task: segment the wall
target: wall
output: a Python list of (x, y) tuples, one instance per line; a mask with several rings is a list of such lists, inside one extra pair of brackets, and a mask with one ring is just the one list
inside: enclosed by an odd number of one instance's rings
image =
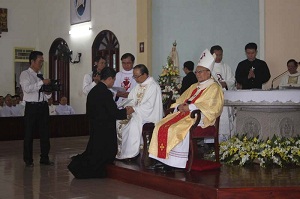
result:
[[(28, 0), (24, 1), (16, 0), (0, 0), (0, 7), (8, 8), (8, 33), (3, 33), (0, 43), (0, 65), (1, 69), (0, 78), (0, 95), (4, 95), (8, 93), (14, 94), (13, 48), (17, 46), (20, 47), (33, 47), (44, 52), (44, 58), (48, 61), (48, 52), (53, 41), (57, 38), (63, 38), (74, 53), (81, 52), (82, 54), (81, 63), (70, 66), (70, 103), (74, 108), (77, 113), (85, 113), (85, 107), (86, 97), (82, 92), (82, 83), (84, 74), (90, 72), (92, 64), (91, 51), (91, 47), (95, 37), (103, 30), (111, 30), (118, 38), (120, 45), (120, 56), (126, 52), (130, 52), (135, 55), (137, 52), (136, 48), (137, 44), (136, 39), (136, 0), (128, 0), (124, 1), (114, 0), (102, 0), (92, 1), (91, 14), (92, 12), (91, 21), (92, 30), (90, 34), (79, 37), (74, 37), (68, 34), (71, 28), (70, 21), (70, 1), (52, 0)], [(46, 72), (47, 74), (48, 62), (45, 63)]]
[[(224, 49), (224, 61), (230, 65), (234, 72), (239, 61), (245, 59), (244, 50), (245, 44), (252, 41), (257, 43), (259, 47), (259, 53), (264, 52), (266, 61), (269, 65), (273, 77), (283, 71), (287, 60), (291, 58), (299, 59), (299, 39), (298, 35), (300, 26), (298, 20), (299, 6), (300, 2), (296, 0), (288, 0), (283, 3), (279, 0), (200, 0), (188, 0), (184, 1), (178, 0), (152, 0), (152, 70), (154, 78), (158, 77), (170, 51), (174, 40), (178, 42), (179, 61), (181, 66), (187, 60), (191, 60), (197, 63), (200, 53), (205, 49), (219, 43)], [(91, 70), (91, 46), (98, 33), (106, 29), (113, 31), (120, 41), (120, 54), (127, 52), (137, 55), (137, 39), (136, 0), (102, 0), (92, 1), (92, 18), (91, 22), (92, 30), (90, 34), (79, 37), (73, 37), (68, 33), (71, 28), (70, 21), (70, 1), (52, 0), (28, 0), (24, 1), (16, 0), (0, 0), (0, 7), (8, 9), (8, 32), (3, 32), (0, 41), (0, 95), (14, 92), (14, 74), (13, 47), (32, 47), (45, 52), (45, 60), (48, 60), (48, 52), (52, 43), (56, 38), (60, 37), (66, 40), (69, 46), (75, 53), (82, 52), (82, 60), (79, 64), (71, 65), (70, 72), (71, 97), (70, 101), (77, 113), (85, 113), (85, 97), (81, 92), (83, 75)], [(265, 2), (265, 10), (260, 10), (261, 2)], [(48, 64), (46, 61), (43, 72), (47, 73)]]
[(37, 0), (28, 0), (24, 1), (14, 0), (0, 0), (0, 8), (8, 8), (8, 32), (3, 32), (0, 39), (0, 95), (6, 95), (7, 93), (14, 94), (14, 87), (15, 83), (14, 74), (14, 59), (13, 55), (14, 51), (14, 47), (27, 47), (36, 48), (37, 44), (38, 32), (37, 33), (38, 27), (38, 16), (36, 12), (33, 12), (33, 10), (38, 10)]
[(192, 60), (196, 65), (202, 51), (207, 48), (210, 49), (211, 46), (218, 44), (222, 46), (224, 51), (224, 62), (228, 64), (235, 71), (238, 62), (245, 59), (244, 46), (249, 42), (255, 42), (260, 46), (259, 13), (259, 0), (248, 1), (234, 0), (190, 0), (186, 1), (178, 0), (152, 0), (153, 13), (152, 18), (153, 24), (153, 76), (157, 79), (161, 71), (162, 67), (167, 61), (167, 57), (171, 50), (172, 44), (176, 39), (179, 57), (181, 76), (185, 76), (182, 70), (183, 63), (188, 60)]
[[(299, 62), (300, 60), (300, 40), (299, 36), (300, 30), (299, 16), (300, 6), (300, 0), (287, 0), (283, 2), (279, 0), (265, 0), (265, 41), (265, 56), (271, 72), (271, 81), (268, 82), (269, 87), (270, 87), (272, 80), (287, 69), (286, 64), (289, 59), (294, 59)], [(274, 81), (274, 87), (277, 87), (280, 82), (280, 78)]]

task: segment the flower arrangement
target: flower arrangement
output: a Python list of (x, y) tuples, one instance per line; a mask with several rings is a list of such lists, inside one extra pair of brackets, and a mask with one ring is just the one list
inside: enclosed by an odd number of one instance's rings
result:
[(249, 164), (258, 163), (262, 167), (267, 167), (276, 165), (281, 167), (292, 166), (300, 166), (300, 136), (295, 137), (291, 138), (282, 138), (277, 136), (273, 136), (273, 138), (265, 141), (257, 139), (258, 137), (247, 138), (244, 134), (241, 138), (235, 136), (228, 140), (224, 142), (220, 143), (220, 160), (227, 164), (244, 166)]
[(167, 92), (172, 91), (173, 93), (173, 98), (174, 100), (178, 98), (179, 96), (179, 91), (181, 87), (181, 84), (178, 82), (180, 77), (178, 67), (174, 66), (171, 57), (168, 57), (167, 59), (167, 63), (163, 68), (162, 72), (158, 79), (158, 82), (162, 89), (162, 92)]

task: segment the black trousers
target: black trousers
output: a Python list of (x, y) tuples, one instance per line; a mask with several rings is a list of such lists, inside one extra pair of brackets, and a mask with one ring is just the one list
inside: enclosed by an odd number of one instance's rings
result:
[(47, 102), (33, 103), (27, 102), (25, 108), (25, 113), (24, 118), (25, 126), (23, 156), (24, 162), (33, 162), (33, 135), (36, 130), (38, 130), (40, 137), (40, 148), (41, 152), (40, 157), (40, 161), (47, 161), (49, 160), (48, 153), (49, 155), (50, 146), (50, 142), (49, 137), (50, 139), (49, 126), (49, 108)]

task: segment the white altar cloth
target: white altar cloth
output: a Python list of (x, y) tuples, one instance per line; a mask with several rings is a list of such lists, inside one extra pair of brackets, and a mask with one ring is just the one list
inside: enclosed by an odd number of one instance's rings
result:
[(256, 102), (258, 103), (263, 102), (267, 102), (271, 103), (276, 102), (289, 103), (287, 102), (296, 103), (300, 103), (300, 90), (238, 90), (236, 91), (225, 91), (224, 94), (225, 105), (229, 102), (239, 102), (237, 101), (244, 102)]
[(265, 138), (270, 137), (274, 134), (280, 136), (292, 136), (299, 135), (300, 123), (300, 90), (293, 89), (289, 90), (248, 90), (224, 91), (224, 108), (232, 108), (233, 112), (229, 112), (228, 117), (221, 124), (220, 120), (220, 137), (230, 137), (236, 134), (245, 133), (255, 135), (259, 134), (261, 138)]

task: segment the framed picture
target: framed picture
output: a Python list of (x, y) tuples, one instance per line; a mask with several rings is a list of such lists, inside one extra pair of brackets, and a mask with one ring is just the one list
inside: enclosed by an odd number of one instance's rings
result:
[(71, 25), (86, 22), (91, 21), (91, 0), (70, 0), (70, 21)]
[(0, 33), (1, 31), (4, 32), (8, 32), (7, 21), (7, 9), (5, 8), (0, 8)]

